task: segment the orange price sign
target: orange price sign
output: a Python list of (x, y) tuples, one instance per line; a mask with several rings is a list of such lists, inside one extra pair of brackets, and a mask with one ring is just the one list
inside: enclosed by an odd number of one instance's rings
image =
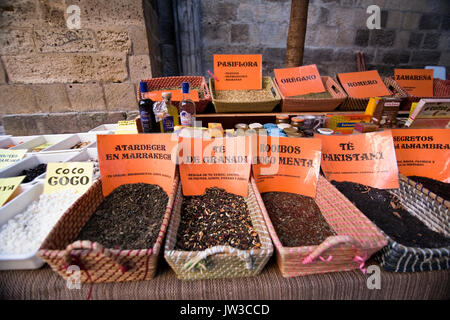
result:
[(293, 96), (302, 95), (310, 93), (315, 93), (324, 92), (325, 90), (323, 83), (320, 76), (316, 64), (304, 66), (291, 68), (278, 69), (274, 69), (274, 72), (277, 83), (284, 96)]
[(358, 183), (380, 189), (391, 189), (399, 187), (397, 162), (395, 152), (391, 131), (386, 131), (349, 135), (335, 135), (331, 136), (317, 135), (322, 141), (322, 157), (321, 166), (324, 173), (328, 180), (343, 181)]
[(258, 189), (261, 193), (266, 192), (286, 192), (299, 194), (315, 198), (317, 181), (320, 169), (321, 147), (321, 139), (273, 137), (258, 136), (257, 152), (257, 157), (256, 162), (253, 166), (253, 171)]
[(235, 137), (231, 138), (199, 139), (201, 138), (182, 138), (180, 142), (180, 176), (184, 195), (189, 196), (200, 195), (204, 193), (207, 188), (217, 187), (224, 189), (228, 192), (246, 197), (248, 194), (248, 186), (251, 164), (251, 149), (249, 137)]
[(170, 134), (131, 134), (127, 135), (98, 135), (97, 137), (99, 164), (104, 197), (122, 184), (140, 183), (157, 184), (169, 195), (172, 189), (175, 172), (178, 138), (174, 135)]
[(397, 159), (399, 172), (406, 176), (421, 176), (448, 183), (450, 183), (450, 129), (393, 129), (392, 132)]
[(416, 96), (429, 97), (433, 96), (433, 69), (394, 69), (394, 75), (396, 82), (400, 84), (405, 90), (411, 94)]
[(262, 89), (262, 55), (258, 54), (254, 55), (249, 55), (243, 54), (239, 55), (223, 54), (218, 55), (214, 55), (214, 73), (217, 79), (214, 83), (215, 90), (258, 90)]
[(369, 71), (348, 73), (342, 73), (337, 75), (343, 87), (347, 93), (350, 97), (359, 98), (365, 98), (386, 96), (391, 95), (389, 91), (386, 87), (381, 78), (376, 70)]

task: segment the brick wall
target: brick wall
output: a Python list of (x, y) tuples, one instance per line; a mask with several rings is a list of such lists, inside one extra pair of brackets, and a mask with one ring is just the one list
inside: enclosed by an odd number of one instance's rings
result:
[[(321, 73), (331, 75), (341, 72), (356, 71), (355, 51), (361, 51), (365, 53), (368, 68), (375, 68), (385, 75), (391, 75), (394, 67), (415, 67), (422, 68), (426, 65), (444, 65), (450, 72), (450, 1), (446, 0), (310, 0), (305, 48), (304, 64), (317, 63)], [(225, 0), (214, 1), (202, 0), (203, 64), (206, 70), (212, 68), (212, 53), (263, 53), (264, 74), (271, 74), (274, 67), (283, 67), (290, 12), (290, 0), (243, 0), (239, 1)], [(367, 7), (373, 4), (381, 7), (381, 30), (369, 30), (365, 25), (369, 16), (366, 12)]]
[[(104, 112), (136, 110), (136, 86), (139, 80), (161, 74), (161, 61), (158, 44), (158, 32), (156, 15), (151, 0), (1, 0), (0, 8), (0, 114), (66, 112), (76, 111), (89, 112), (93, 111)], [(71, 30), (66, 27), (66, 20), (69, 16), (66, 12), (67, 7), (72, 4), (80, 7), (81, 28)]]

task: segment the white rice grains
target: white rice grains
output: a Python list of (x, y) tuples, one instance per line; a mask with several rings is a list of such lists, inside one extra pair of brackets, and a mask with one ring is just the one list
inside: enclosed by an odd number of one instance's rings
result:
[(47, 194), (41, 194), (39, 199), (31, 203), (24, 212), (18, 214), (0, 227), (0, 254), (24, 254), (36, 252), (45, 239), (48, 234), (63, 214), (82, 194), (76, 193), (72, 190), (63, 190)]

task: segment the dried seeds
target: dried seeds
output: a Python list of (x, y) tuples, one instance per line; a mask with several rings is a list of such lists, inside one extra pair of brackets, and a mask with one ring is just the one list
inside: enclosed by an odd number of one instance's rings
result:
[(22, 171), (21, 175), (25, 175), (25, 177), (22, 183), (27, 183), (32, 181), (37, 177), (46, 172), (47, 164), (43, 163), (44, 164), (39, 164), (39, 165), (33, 168), (25, 170)]
[(107, 196), (93, 214), (78, 236), (77, 240), (88, 240), (97, 242), (108, 248), (129, 249), (143, 249), (152, 248), (158, 236), (166, 209), (168, 197), (162, 188), (156, 185), (141, 183), (129, 184), (120, 186)]
[(182, 250), (197, 251), (220, 245), (226, 245), (243, 250), (260, 247), (261, 245), (258, 234), (253, 227), (246, 202), (244, 198), (227, 192), (225, 190), (217, 188), (208, 188), (204, 194), (200, 196), (184, 197), (182, 207), (180, 224), (178, 229), (177, 242), (176, 247)]
[(267, 211), (274, 226), (276, 232), (283, 246), (292, 247), (315, 245), (319, 245), (328, 237), (336, 234), (326, 221), (322, 215), (319, 208), (313, 198), (291, 193), (279, 192), (268, 192), (261, 195)]

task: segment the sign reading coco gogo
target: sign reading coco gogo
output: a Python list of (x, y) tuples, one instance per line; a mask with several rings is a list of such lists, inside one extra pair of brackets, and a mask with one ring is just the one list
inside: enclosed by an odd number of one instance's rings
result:
[(308, 65), (306, 66), (297, 67), (293, 68), (274, 69), (275, 79), (276, 77), (277, 84), (284, 96), (288, 97), (291, 96), (304, 95), (310, 93), (318, 93), (326, 91), (320, 76), (316, 65)]
[(423, 176), (450, 184), (450, 129), (393, 129), (392, 134), (397, 158), (398, 168), (401, 173), (406, 176)]
[(262, 89), (262, 55), (259, 54), (255, 55), (240, 55), (222, 54), (220, 55), (214, 55), (214, 73), (217, 79), (214, 83), (214, 90), (258, 90)]
[(47, 163), (46, 181), (44, 187), (44, 193), (50, 193), (65, 189), (71, 189), (77, 192), (82, 193), (86, 192), (92, 184), (93, 180), (93, 162), (68, 162), (64, 163)]
[(322, 157), (321, 166), (324, 173), (328, 180), (343, 181), (358, 183), (380, 189), (393, 189), (399, 187), (398, 176), (398, 170), (391, 130), (380, 132), (376, 132), (354, 135), (337, 135), (333, 136), (317, 135), (322, 141)]
[(369, 71), (348, 73), (344, 73), (338, 74), (339, 80), (345, 90), (350, 97), (357, 98), (365, 98), (386, 96), (391, 95), (389, 91), (386, 87), (381, 78), (376, 70)]
[(253, 164), (253, 171), (258, 188), (261, 193), (266, 192), (284, 192), (295, 193), (315, 198), (317, 181), (320, 169), (321, 143), (320, 139), (292, 138), (258, 136), (256, 163)]

